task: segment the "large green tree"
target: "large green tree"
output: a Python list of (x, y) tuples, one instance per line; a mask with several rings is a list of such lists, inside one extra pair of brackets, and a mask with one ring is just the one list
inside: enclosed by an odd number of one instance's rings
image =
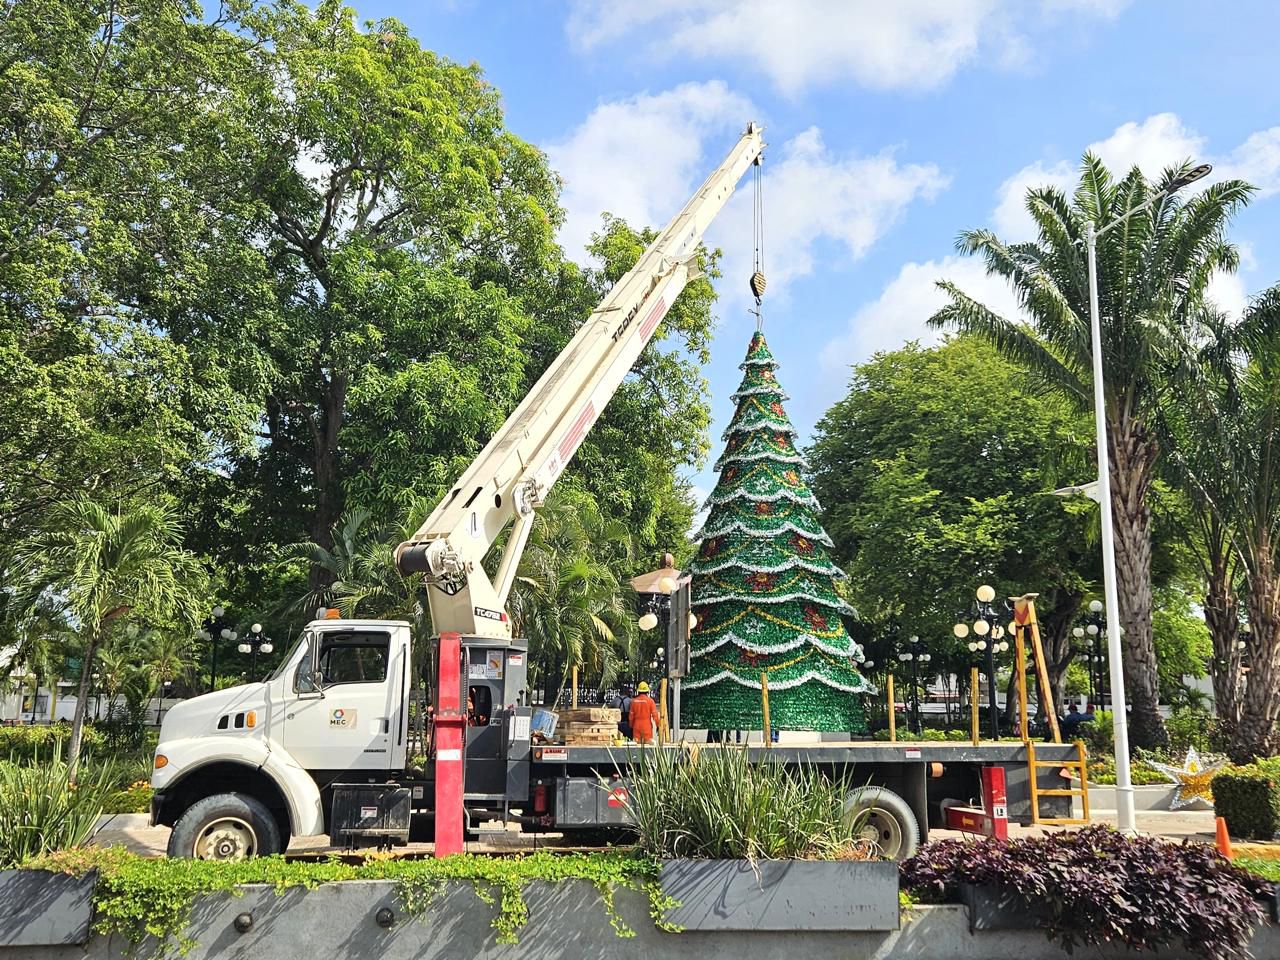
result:
[[(1060, 704), (1066, 670), (1072, 660), (1071, 627), (1093, 576), (1086, 539), (1087, 519), (1074, 504), (1046, 494), (1078, 477), (1087, 423), (1056, 395), (1042, 393), (1015, 365), (977, 337), (958, 337), (930, 349), (911, 344), (855, 366), (847, 396), (831, 407), (817, 426), (810, 456), (814, 491), (824, 508), (824, 522), (835, 543), (835, 556), (850, 573), (854, 605), (872, 625), (894, 623), (900, 636), (919, 635), (934, 656), (934, 665), (966, 676), (974, 655), (952, 637), (954, 619), (969, 608), (977, 585), (989, 582), (1001, 597), (1036, 592), (1051, 689), (1043, 700)], [(880, 643), (870, 647), (882, 656), (895, 653)]]
[[(1226, 223), (1248, 199), (1252, 188), (1237, 179), (1214, 184), (1185, 200), (1168, 195), (1099, 238), (1097, 251), (1103, 355), (1107, 371), (1105, 406), (1126, 688), (1132, 705), (1132, 742), (1151, 748), (1168, 740), (1158, 709), (1158, 673), (1152, 636), (1151, 513), (1149, 495), (1160, 447), (1155, 421), (1159, 398), (1188, 366), (1199, 330), (1195, 317), (1213, 272), (1237, 267), (1238, 251), (1225, 237)], [(1029, 190), (1026, 205), (1038, 229), (1035, 241), (1009, 244), (985, 228), (962, 233), (959, 250), (982, 257), (989, 273), (1009, 281), (1030, 322), (1001, 316), (952, 283), (941, 283), (951, 302), (933, 316), (930, 323), (983, 336), (1045, 386), (1084, 411), (1092, 406), (1089, 299), (1084, 238), (1087, 223), (1103, 230), (1160, 192), (1187, 168), (1171, 169), (1153, 184), (1136, 168), (1117, 181), (1095, 155), (1085, 154), (1079, 186), (1072, 198), (1053, 186)]]
[(144, 313), (186, 271), (164, 252), (201, 233), (181, 173), (191, 146), (202, 139), (210, 111), (206, 80), (219, 74), (234, 39), (217, 19), (202, 23), (193, 5), (165, 0), (16, 0), (0, 9), (0, 381), (0, 566), (19, 539), (45, 527), (53, 505), (82, 492), (105, 500), (154, 491), (159, 485), (180, 484), (194, 462), (204, 462), (246, 424), (246, 407), (229, 387), (222, 363), (208, 363), (174, 340), (158, 335)]

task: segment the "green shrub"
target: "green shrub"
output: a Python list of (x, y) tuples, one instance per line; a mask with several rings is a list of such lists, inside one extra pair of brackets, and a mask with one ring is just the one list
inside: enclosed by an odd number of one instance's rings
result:
[(1222, 746), (1221, 724), (1218, 719), (1201, 711), (1189, 709), (1177, 709), (1166, 721), (1166, 728), (1169, 735), (1169, 752), (1179, 758), (1192, 748), (1203, 754), (1218, 751)]
[[(1090, 756), (1088, 775), (1091, 784), (1113, 785), (1116, 781), (1115, 757), (1105, 754), (1099, 757)], [(1151, 785), (1173, 785), (1167, 776), (1143, 760), (1136, 758), (1131, 762), (1131, 783), (1136, 786)]]
[(1263, 879), (1276, 883), (1280, 883), (1280, 860), (1244, 857), (1238, 857), (1232, 860), (1234, 865), (1251, 873)]
[(1216, 814), (1224, 818), (1231, 836), (1249, 840), (1271, 840), (1280, 830), (1280, 757), (1244, 766), (1228, 768), (1212, 778), (1211, 784)]
[[(21, 725), (0, 727), (0, 758), (22, 763), (34, 762), (38, 757), (63, 756), (70, 738), (70, 725), (64, 722), (50, 725)], [(82, 749), (86, 756), (100, 752), (105, 743), (102, 734), (94, 727), (87, 724), (83, 732)]]
[(71, 784), (70, 769), (60, 757), (51, 755), (31, 763), (0, 762), (0, 868), (15, 865), (33, 857), (85, 843), (102, 811), (105, 800), (112, 787), (114, 772), (105, 767), (93, 772), (82, 771), (75, 784)]
[(150, 811), (150, 804), (153, 791), (148, 781), (142, 780), (135, 782), (123, 789), (115, 790), (106, 797), (104, 803), (103, 814), (146, 813)]
[(844, 818), (844, 801), (851, 788), (845, 781), (830, 779), (812, 767), (789, 768), (773, 762), (752, 763), (746, 747), (687, 752), (676, 750), (642, 750), (633, 756), (632, 777), (626, 803), (636, 822), (641, 853), (658, 858), (759, 859), (815, 859), (855, 856), (861, 847), (858, 825)]
[(971, 740), (971, 731), (964, 729), (952, 729), (946, 731), (945, 740), (952, 742), (962, 742)]
[(1092, 720), (1079, 726), (1079, 736), (1085, 743), (1090, 757), (1098, 757), (1104, 754), (1109, 755), (1114, 755), (1114, 742), (1113, 715), (1111, 711), (1097, 710)]

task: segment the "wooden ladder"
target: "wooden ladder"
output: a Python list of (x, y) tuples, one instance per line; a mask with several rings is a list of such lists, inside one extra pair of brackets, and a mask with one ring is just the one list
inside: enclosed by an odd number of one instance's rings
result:
[[(1076, 739), (1074, 743), (1077, 752), (1076, 759), (1060, 760), (1037, 760), (1035, 750), (1035, 744), (1032, 740), (1027, 742), (1029, 784), (1033, 824), (1060, 825), (1075, 825), (1090, 823), (1088, 789), (1087, 756), (1083, 741)], [(1046, 818), (1041, 816), (1039, 806), (1040, 798), (1045, 796), (1064, 797), (1080, 797), (1083, 817)], [(1079, 770), (1079, 788), (1065, 788), (1043, 789), (1038, 786), (1038, 771), (1045, 768)]]

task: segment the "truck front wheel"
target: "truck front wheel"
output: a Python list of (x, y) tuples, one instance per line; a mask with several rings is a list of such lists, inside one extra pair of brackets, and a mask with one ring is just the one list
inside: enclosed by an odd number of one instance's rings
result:
[(844, 821), (855, 830), (855, 835), (874, 844), (879, 855), (895, 861), (902, 861), (914, 856), (920, 844), (920, 831), (914, 812), (904, 799), (894, 792), (880, 786), (867, 786), (852, 791), (847, 795), (844, 805)]
[(266, 856), (282, 852), (281, 833), (272, 814), (260, 801), (246, 794), (225, 793), (210, 796), (198, 801), (186, 810), (175, 824), (169, 839), (167, 851), (169, 857), (227, 861), (237, 861), (256, 856)]

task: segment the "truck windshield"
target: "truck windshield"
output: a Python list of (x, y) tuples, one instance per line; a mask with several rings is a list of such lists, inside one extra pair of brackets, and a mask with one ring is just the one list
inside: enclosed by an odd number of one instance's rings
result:
[(293, 642), (275, 670), (268, 679), (272, 681), (280, 677), (294, 660), (299, 647), (304, 646), (307, 642), (310, 636), (309, 631), (303, 631), (295, 641)]

